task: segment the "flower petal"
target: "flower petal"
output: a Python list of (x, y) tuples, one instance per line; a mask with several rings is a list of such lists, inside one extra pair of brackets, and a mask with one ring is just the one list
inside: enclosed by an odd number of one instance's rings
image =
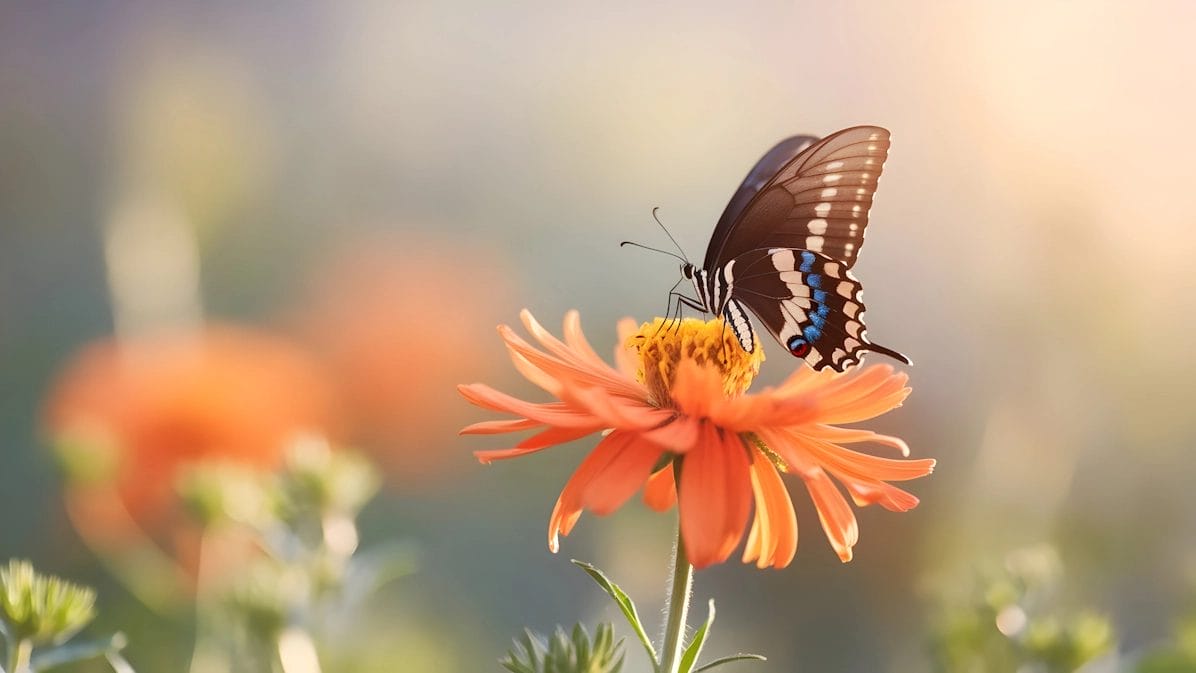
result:
[(852, 428), (844, 428), (820, 424), (813, 424), (800, 428), (801, 433), (835, 444), (841, 444), (871, 442), (888, 446), (898, 449), (902, 456), (909, 457), (911, 451), (905, 441), (895, 436), (883, 435), (867, 430)]
[(563, 427), (581, 427), (593, 425), (599, 421), (591, 415), (562, 403), (530, 403), (500, 392), (484, 384), (458, 385), (458, 392), (469, 401), (477, 406), (490, 410), (518, 415), (541, 424)]
[(559, 383), (601, 388), (612, 393), (633, 397), (646, 395), (644, 388), (633, 380), (626, 377), (604, 363), (588, 362), (569, 351), (567, 347), (549, 334), (533, 320), (531, 324), (553, 344), (556, 350), (552, 355), (534, 347), (505, 325), (499, 325), (499, 332), (514, 356), (522, 357), (533, 367)]
[(678, 363), (675, 378), (670, 393), (678, 409), (687, 415), (698, 418), (708, 417), (715, 406), (726, 398), (723, 387), (722, 377), (717, 368), (713, 366), (702, 366), (687, 358)]
[(824, 531), (832, 546), (843, 562), (849, 562), (852, 558), (852, 549), (858, 540), (858, 525), (853, 511), (841, 492), (836, 488), (833, 482), (823, 469), (818, 466), (800, 473), (818, 513)]
[[(596, 504), (605, 508), (611, 504), (627, 485), (626, 481), (633, 481), (619, 471), (630, 473), (637, 469), (645, 453), (655, 449), (655, 454), (642, 471), (642, 475), (618, 505), (626, 500), (644, 483), (655, 461), (660, 454), (660, 449), (640, 440), (632, 433), (615, 431), (605, 437), (581, 463), (566, 484), (560, 495), (550, 518), (548, 535), (550, 551), (556, 553), (559, 548), (559, 535), (568, 535), (577, 521), (588, 500), (593, 499)], [(627, 456), (620, 455), (632, 446), (632, 453)], [(614, 475), (606, 475), (607, 471), (614, 471)], [(601, 492), (607, 488), (612, 489), (606, 493)]]
[(501, 420), (484, 421), (472, 424), (460, 430), (458, 434), (497, 434), (514, 432), (541, 427), (542, 423), (528, 419), (505, 419)]
[(764, 568), (771, 566), (777, 568), (786, 567), (792, 560), (797, 549), (798, 531), (796, 517), (788, 492), (775, 466), (762, 452), (757, 449), (751, 451), (752, 459), (750, 474), (755, 500), (755, 519), (744, 550), (743, 562), (757, 561), (757, 567)]
[(529, 381), (538, 386), (553, 396), (559, 396), (562, 385), (559, 381), (532, 363), (520, 353), (508, 347), (509, 357), (519, 373)]
[(861, 507), (873, 504), (879, 504), (887, 510), (897, 512), (903, 512), (911, 510), (919, 504), (919, 498), (899, 488), (883, 482), (877, 481), (856, 479), (850, 475), (841, 474), (832, 470), (832, 474), (844, 484), (857, 506)]
[(537, 452), (549, 447), (575, 440), (601, 430), (603, 426), (587, 426), (578, 428), (549, 428), (523, 440), (515, 448), (498, 450), (481, 450), (473, 452), (475, 456), (482, 464), (488, 464), (496, 460), (501, 460), (513, 458)]
[(587, 485), (582, 494), (583, 507), (598, 515), (610, 514), (620, 507), (644, 485), (663, 452), (662, 448), (637, 436), (633, 433), (616, 431), (603, 440), (595, 450), (594, 455), (602, 451), (609, 454), (607, 462)]
[(639, 431), (645, 438), (658, 444), (675, 453), (684, 453), (690, 450), (697, 442), (700, 435), (701, 421), (687, 416), (676, 416), (668, 419), (660, 425)]
[(644, 502), (654, 511), (663, 512), (669, 509), (676, 503), (677, 495), (674, 477), (674, 468), (671, 462), (651, 475), (645, 484), (643, 498)]
[[(905, 481), (923, 477), (932, 473), (937, 461), (933, 459), (910, 459), (902, 460), (879, 457), (850, 450), (832, 443), (820, 440), (797, 431), (782, 432), (788, 436), (792, 443), (786, 446), (795, 446), (807, 452), (812, 460), (818, 463), (864, 480), (889, 481)], [(780, 455), (789, 459), (786, 453)]]
[(603, 367), (609, 367), (606, 364), (590, 345), (581, 328), (578, 310), (571, 310), (566, 313), (563, 323), (563, 332), (565, 343), (569, 348), (581, 358), (596, 366)]
[(571, 388), (564, 392), (564, 397), (570, 400), (574, 405), (587, 411), (593, 416), (601, 419), (609, 427), (632, 430), (648, 429), (667, 423), (676, 413), (653, 406), (642, 400), (622, 397), (597, 388)]
[(632, 318), (622, 318), (617, 325), (617, 334), (618, 340), (616, 344), (614, 356), (617, 369), (626, 377), (634, 380), (637, 374), (638, 364), (638, 359), (631, 349), (627, 347), (627, 341), (638, 329), (637, 323)]
[(909, 377), (905, 374), (896, 372), (889, 365), (872, 365), (856, 375), (838, 377), (819, 392), (819, 422), (826, 424), (852, 423), (873, 418), (900, 406), (911, 390), (906, 386)]
[(681, 532), (691, 564), (698, 568), (725, 561), (742, 538), (750, 511), (752, 493), (749, 473), (747, 451), (739, 436), (726, 433), (710, 424), (704, 424), (702, 434), (697, 444), (685, 456), (681, 471), (681, 482), (679, 491)]

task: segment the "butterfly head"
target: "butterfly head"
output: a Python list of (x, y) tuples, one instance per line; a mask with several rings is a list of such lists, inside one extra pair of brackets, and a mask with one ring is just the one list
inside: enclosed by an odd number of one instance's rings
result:
[(680, 267), (681, 272), (684, 278), (688, 280), (693, 280), (695, 273), (695, 269), (694, 265), (688, 262), (683, 262)]

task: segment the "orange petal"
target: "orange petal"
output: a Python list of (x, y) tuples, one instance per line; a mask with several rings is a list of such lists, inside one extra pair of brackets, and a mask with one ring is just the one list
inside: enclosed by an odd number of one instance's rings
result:
[[(555, 554), (559, 547), (559, 535), (568, 535), (579, 518), (583, 507), (583, 502), (592, 484), (609, 466), (625, 445), (630, 434), (616, 431), (604, 438), (598, 445), (580, 464), (562, 490), (550, 519), (548, 534), (550, 550)], [(643, 483), (651, 469), (651, 463), (644, 471), (644, 476), (631, 491), (632, 495)]]
[(699, 440), (702, 423), (700, 420), (686, 416), (677, 416), (669, 419), (662, 424), (645, 430), (641, 430), (641, 434), (647, 439), (656, 443), (675, 453), (685, 453), (694, 447)]
[(844, 375), (827, 385), (819, 394), (820, 409), (819, 422), (827, 424), (851, 423), (873, 418), (901, 405), (910, 392), (906, 385), (909, 377), (903, 373), (896, 373), (889, 365), (873, 365), (854, 375)]
[(660, 447), (639, 437), (633, 433), (616, 431), (600, 442), (592, 455), (601, 455), (607, 461), (586, 486), (582, 494), (583, 507), (599, 515), (608, 514), (618, 509), (643, 486), (663, 452)]
[(637, 323), (630, 318), (622, 318), (617, 325), (617, 341), (614, 354), (616, 367), (623, 375), (633, 380), (636, 376), (638, 367), (638, 360), (631, 349), (627, 348), (627, 341), (638, 329)]
[(820, 424), (803, 426), (799, 431), (804, 434), (836, 444), (844, 444), (869, 442), (897, 448), (904, 457), (910, 456), (910, 450), (907, 444), (901, 439), (893, 436), (883, 435), (867, 430), (851, 428), (844, 428)]
[(650, 508), (658, 512), (664, 512), (676, 504), (677, 496), (673, 471), (673, 464), (670, 463), (654, 473), (649, 477), (644, 489), (643, 500)]
[(512, 349), (508, 348), (509, 357), (516, 368), (526, 379), (552, 395), (558, 397), (562, 386), (558, 380), (534, 365), (520, 353)]
[(564, 317), (563, 333), (566, 345), (574, 351), (581, 358), (597, 366), (606, 367), (606, 364), (590, 345), (581, 328), (578, 310), (569, 310)]
[(849, 562), (852, 558), (852, 549), (858, 540), (858, 525), (851, 507), (823, 469), (815, 467), (801, 474), (803, 480), (819, 514), (820, 521), (830, 543), (843, 562)]
[(602, 425), (594, 425), (577, 428), (549, 428), (525, 439), (518, 444), (516, 448), (525, 449), (537, 449), (549, 447), (576, 440), (604, 429)]
[(515, 432), (540, 427), (544, 424), (528, 419), (505, 419), (480, 422), (472, 424), (460, 430), (458, 434), (497, 434)]
[(498, 391), (484, 384), (458, 385), (458, 390), (462, 396), (475, 405), (490, 410), (513, 414), (547, 425), (562, 427), (581, 427), (593, 425), (598, 421), (592, 415), (572, 408), (562, 403), (545, 403), (539, 404), (527, 402)]
[[(569, 352), (566, 346), (557, 342), (563, 355), (546, 353), (536, 348), (528, 343), (507, 326), (499, 326), (499, 332), (514, 356), (522, 357), (533, 367), (560, 383), (578, 386), (603, 388), (615, 393), (631, 396), (644, 394), (642, 387), (603, 363), (599, 366), (582, 360), (574, 353)], [(546, 336), (555, 341), (551, 335)]]
[(933, 459), (912, 459), (902, 460), (879, 457), (850, 450), (832, 443), (807, 436), (800, 432), (790, 432), (786, 433), (792, 440), (794, 445), (807, 452), (813, 461), (863, 480), (888, 481), (905, 481), (927, 476), (932, 472), (937, 462)]
[(825, 385), (839, 375), (829, 369), (815, 370), (803, 361), (799, 366), (775, 391), (782, 396), (791, 396), (806, 392)]
[(601, 425), (577, 428), (549, 428), (522, 441), (515, 448), (498, 450), (481, 450), (473, 452), (475, 456), (482, 464), (488, 464), (496, 460), (503, 460), (522, 456), (540, 451), (546, 448), (577, 439), (601, 430)]
[(899, 488), (883, 482), (868, 480), (861, 480), (851, 476), (831, 471), (846, 487), (856, 505), (861, 507), (873, 504), (879, 504), (887, 510), (897, 512), (903, 512), (911, 510), (919, 504), (919, 498)]
[(682, 467), (679, 493), (681, 530), (689, 560), (697, 569), (726, 560), (742, 538), (750, 511), (752, 494), (746, 449), (738, 436), (728, 434), (706, 423), (697, 445), (686, 454)]
[(781, 397), (772, 392), (764, 392), (753, 399), (755, 408), (752, 414), (745, 418), (745, 423), (740, 423), (737, 427), (742, 431), (750, 431), (759, 427), (786, 427), (806, 424), (822, 420), (823, 411), (816, 395), (800, 395), (792, 397)]
[(723, 388), (722, 376), (715, 366), (701, 366), (691, 360), (683, 359), (678, 365), (673, 385), (670, 393), (678, 409), (687, 415), (700, 418), (709, 416), (716, 403), (726, 398)]
[[(601, 360), (586, 344), (584, 350), (579, 350), (559, 340), (540, 325), (526, 308), (521, 313), (521, 319), (528, 330), (555, 359), (555, 364), (572, 372), (574, 381), (587, 381), (591, 385), (601, 386), (613, 392), (631, 395), (637, 394), (641, 389), (634, 381), (624, 376)], [(580, 336), (580, 326), (576, 311), (571, 311), (565, 318), (566, 332), (573, 331), (578, 332), (574, 336)], [(550, 374), (554, 374), (553, 370), (545, 369)]]
[(755, 519), (746, 544), (743, 559), (744, 563), (756, 560), (759, 568), (773, 567), (778, 568), (786, 567), (792, 560), (796, 552), (798, 533), (796, 517), (788, 492), (775, 467), (760, 450), (752, 450), (751, 479), (755, 500)]
[(675, 412), (655, 407), (641, 398), (631, 399), (617, 395), (612, 395), (609, 391), (598, 388), (570, 388), (565, 391), (564, 397), (572, 402), (579, 408), (583, 408), (593, 416), (602, 419), (607, 426), (622, 429), (647, 429), (663, 424), (673, 417)]

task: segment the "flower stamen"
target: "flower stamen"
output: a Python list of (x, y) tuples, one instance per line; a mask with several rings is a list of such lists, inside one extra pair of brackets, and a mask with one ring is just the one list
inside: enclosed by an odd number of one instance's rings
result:
[(736, 396), (744, 394), (757, 374), (765, 357), (758, 339), (752, 353), (745, 352), (730, 329), (721, 317), (706, 321), (690, 318), (668, 321), (662, 318), (644, 324), (625, 343), (626, 347), (635, 351), (639, 357), (636, 379), (648, 388), (657, 404), (663, 407), (674, 407), (671, 392), (681, 362), (688, 360), (700, 366), (713, 365), (721, 373), (725, 395)]

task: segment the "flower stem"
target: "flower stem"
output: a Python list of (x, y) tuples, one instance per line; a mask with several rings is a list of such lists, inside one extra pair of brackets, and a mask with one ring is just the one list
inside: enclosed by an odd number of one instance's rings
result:
[(671, 590), (666, 612), (667, 616), (665, 636), (659, 673), (677, 673), (680, 662), (692, 586), (693, 568), (687, 558), (679, 524), (673, 562)]
[(8, 665), (7, 670), (11, 673), (29, 673), (33, 646), (33, 642), (27, 638), (23, 638), (14, 642), (9, 640), (8, 655)]

